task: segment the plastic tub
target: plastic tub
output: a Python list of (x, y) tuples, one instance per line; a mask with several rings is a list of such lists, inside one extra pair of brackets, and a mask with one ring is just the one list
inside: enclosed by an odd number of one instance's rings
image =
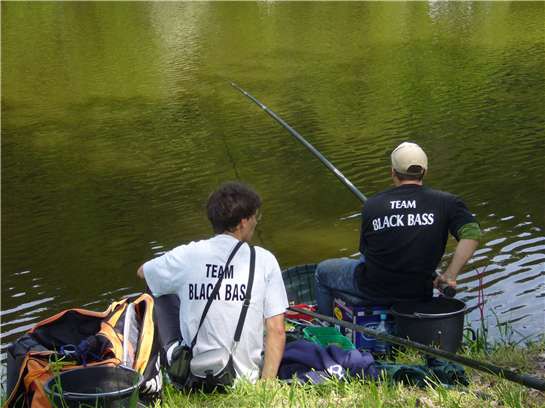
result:
[(53, 406), (74, 408), (82, 406), (107, 408), (136, 407), (138, 402), (138, 390), (143, 380), (143, 376), (136, 371), (125, 367), (96, 366), (76, 369), (63, 372), (49, 380), (43, 388), (49, 397)]
[(348, 338), (341, 334), (337, 328), (333, 327), (318, 327), (310, 326), (303, 329), (304, 337), (306, 339), (322, 346), (335, 345), (345, 350), (351, 350), (356, 349), (354, 345)]

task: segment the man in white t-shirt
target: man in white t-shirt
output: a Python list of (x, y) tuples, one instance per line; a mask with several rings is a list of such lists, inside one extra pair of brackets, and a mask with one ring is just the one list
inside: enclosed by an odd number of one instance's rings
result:
[[(182, 342), (189, 347), (195, 335), (208, 298), (220, 276), (224, 274), (218, 295), (212, 302), (198, 335), (193, 352), (194, 356), (207, 351), (221, 348), (231, 350), (238, 320), (248, 284), (250, 257), (250, 242), (259, 218), (260, 198), (252, 189), (242, 183), (230, 182), (221, 185), (208, 199), (207, 214), (216, 235), (211, 238), (179, 246), (159, 257), (144, 263), (137, 271), (138, 276), (145, 279), (153, 295), (160, 300), (168, 295), (176, 295), (179, 299), (179, 325)], [(260, 247), (255, 247), (255, 274), (250, 304), (244, 324), (240, 341), (233, 354), (234, 367), (238, 377), (244, 377), (251, 381), (276, 377), (284, 349), (285, 341), (284, 312), (289, 305), (279, 265), (273, 254)], [(239, 241), (245, 242), (235, 254), (227, 271), (223, 270), (230, 254)], [(156, 316), (158, 320), (170, 318), (166, 312)], [(266, 331), (264, 359), (262, 355), (265, 327)], [(160, 338), (162, 324), (159, 324)]]

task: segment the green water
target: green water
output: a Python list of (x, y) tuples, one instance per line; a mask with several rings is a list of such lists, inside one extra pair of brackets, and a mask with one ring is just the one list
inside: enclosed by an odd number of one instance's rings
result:
[(2, 3), (2, 301), (2, 348), (38, 321), (63, 308), (78, 306), (101, 310), (113, 299), (143, 290), (134, 273), (138, 265), (159, 252), (211, 234), (203, 209), (208, 194), (222, 181), (239, 178), (254, 186), (262, 196), (264, 216), (254, 243), (274, 251), (283, 267), (357, 253), (359, 218), (346, 218), (359, 212), (360, 202), (289, 134), (228, 84), (233, 80), (261, 99), (326, 155), (367, 196), (390, 186), (388, 154), (399, 142), (409, 139), (423, 145), (431, 160), (426, 184), (461, 195), (486, 230), (482, 245), (460, 279), (461, 297), (472, 310), (470, 320), (477, 320), (477, 272), (485, 269), (486, 316), (512, 325), (523, 336), (545, 332), (545, 222), (544, 218), (545, 88), (544, 3), (477, 2), (357, 3), (246, 3), (106, 2)]

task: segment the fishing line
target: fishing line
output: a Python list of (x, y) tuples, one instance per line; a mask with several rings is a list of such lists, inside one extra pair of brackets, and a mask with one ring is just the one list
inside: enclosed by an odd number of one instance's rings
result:
[[(222, 131), (221, 136), (220, 136), (222, 140), (225, 147), (226, 154), (230, 163), (231, 163), (233, 170), (234, 173), (237, 180), (242, 180), (242, 179), (238, 170), (235, 159), (230, 150), (226, 139)], [(256, 226), (255, 231), (257, 235), (259, 240), (263, 246), (267, 246), (266, 245), (264, 240), (260, 229), (259, 226)]]

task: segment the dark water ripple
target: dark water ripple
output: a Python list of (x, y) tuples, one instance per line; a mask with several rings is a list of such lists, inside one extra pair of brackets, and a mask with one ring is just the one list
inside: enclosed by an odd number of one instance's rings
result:
[[(477, 307), (477, 292), (481, 287), (485, 292), (485, 315), (491, 335), (505, 341), (535, 340), (543, 335), (545, 326), (545, 236), (542, 228), (537, 226), (530, 220), (521, 222), (511, 215), (499, 219), (494, 213), (489, 217), (496, 222), (507, 224), (509, 235), (486, 241), (469, 263), (474, 268), (461, 275), (460, 284), (463, 290), (461, 299), (465, 301), (471, 311), (467, 320), (476, 328), (480, 320), (480, 313)], [(501, 328), (511, 327), (506, 334), (501, 332)], [(478, 278), (479, 273), (483, 275), (482, 287)], [(497, 328), (497, 322), (502, 324)]]

